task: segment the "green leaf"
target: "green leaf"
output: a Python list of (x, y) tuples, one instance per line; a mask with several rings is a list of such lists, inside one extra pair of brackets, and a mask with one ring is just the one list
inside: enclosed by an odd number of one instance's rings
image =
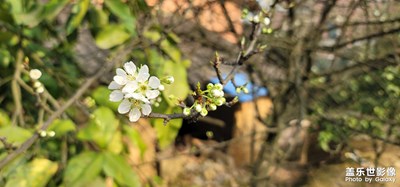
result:
[(143, 36), (144, 36), (152, 41), (152, 42), (156, 42), (161, 39), (161, 33), (159, 31), (155, 31), (149, 30), (148, 31), (144, 31)]
[(35, 27), (36, 26), (43, 20), (41, 15), (44, 8), (43, 6), (38, 4), (36, 7), (28, 12), (21, 12), (13, 14), (14, 18), (16, 23), (21, 25), (25, 25), (31, 28)]
[(14, 35), (14, 33), (5, 31), (0, 31), (0, 42), (3, 43), (8, 43)]
[(70, 159), (65, 170), (64, 175), (64, 185), (67, 186), (72, 186), (76, 187), (85, 186), (90, 182), (91, 182), (100, 174), (103, 164), (103, 159), (104, 161), (103, 155), (98, 153), (92, 152), (84, 152), (78, 155), (77, 155)]
[(107, 187), (111, 185), (107, 185), (106, 181), (102, 178), (100, 177), (96, 177), (95, 179), (88, 183), (87, 184), (86, 186), (91, 187)]
[[(170, 75), (174, 77), (175, 81), (172, 85), (169, 85), (165, 86), (165, 88), (164, 93), (166, 97), (165, 98), (169, 105), (171, 106), (175, 106), (177, 104), (173, 101), (168, 98), (171, 94), (178, 98), (184, 100), (187, 96), (189, 94), (190, 90), (187, 80), (187, 73), (186, 69), (184, 65), (180, 63), (175, 63), (171, 61), (166, 61), (164, 65), (164, 75)], [(161, 77), (160, 75), (157, 76)]]
[[(153, 120), (154, 129), (156, 129), (158, 141), (159, 145), (161, 149), (165, 148), (170, 145), (175, 139), (182, 124), (183, 119), (175, 119), (171, 120), (166, 124), (168, 125), (164, 125), (164, 120), (162, 119), (157, 119)], [(169, 107), (165, 112), (166, 114), (175, 113), (181, 113), (181, 108), (177, 107)]]
[[(16, 126), (6, 126), (1, 128), (0, 129), (0, 136), (5, 137), (6, 137), (8, 143), (10, 143), (14, 145), (14, 146), (18, 146), (32, 136), (32, 132), (29, 131), (23, 128)], [(4, 144), (0, 144), (0, 148), (3, 148)]]
[(23, 187), (44, 187), (56, 172), (58, 168), (57, 164), (46, 159), (37, 158), (27, 164), (23, 167), (19, 167), (16, 172), (11, 175), (7, 181), (6, 186), (7, 187), (16, 187), (14, 186)]
[(105, 106), (112, 109), (113, 111), (117, 111), (119, 104), (119, 102), (113, 102), (109, 100), (109, 96), (111, 92), (107, 87), (103, 86), (99, 86), (93, 91), (92, 96), (96, 103), (102, 106)]
[(11, 123), (10, 119), (8, 115), (5, 111), (0, 109), (0, 127), (5, 126), (7, 126), (11, 124)]
[(122, 135), (120, 131), (116, 131), (112, 137), (112, 138), (108, 144), (106, 149), (111, 152), (114, 153), (118, 154), (122, 152), (123, 148), (122, 139)]
[(68, 36), (70, 34), (80, 25), (88, 10), (90, 2), (90, 0), (82, 0), (77, 4), (75, 5), (74, 9), (78, 10), (77, 11), (77, 13), (73, 15), (68, 24), (67, 28), (67, 32)]
[(136, 174), (129, 165), (125, 158), (119, 155), (107, 152), (103, 152), (104, 158), (104, 162), (103, 169), (106, 175), (111, 177), (115, 179), (120, 185), (132, 187), (141, 186), (140, 181)]
[(58, 97), (61, 93), (62, 92), (59, 86), (59, 84), (55, 78), (51, 75), (44, 71), (42, 71), (43, 75), (39, 79), (42, 84), (43, 82), (43, 84), (53, 97)]
[(180, 50), (175, 46), (177, 45), (170, 44), (172, 43), (168, 40), (163, 40), (160, 45), (161, 48), (174, 62), (179, 63), (181, 62), (181, 54)]
[[(21, 168), (25, 167), (27, 160), (26, 156), (24, 155), (19, 155), (12, 161), (8, 163), (7, 164), (1, 171), (0, 169), (0, 176), (7, 178), (14, 173), (20, 168)], [(8, 154), (7, 152), (2, 152), (4, 153), (0, 154), (0, 159), (4, 159)], [(0, 183), (1, 185), (1, 181)]]
[(54, 131), (56, 137), (60, 137), (67, 133), (71, 131), (75, 131), (76, 130), (76, 126), (74, 122), (73, 121), (69, 119), (63, 120), (57, 119), (50, 125), (49, 130), (50, 131)]
[[(0, 67), (4, 68), (5, 69), (9, 67), (7, 66), (9, 66), (12, 59), (13, 58), (8, 50), (4, 50), (0, 49)], [(1, 36), (1, 32), (0, 34)], [(0, 42), (1, 44), (1, 40)]]
[(11, 6), (11, 13), (13, 14), (17, 14), (23, 12), (23, 1), (21, 0), (6, 0), (6, 2), (8, 2)]
[(146, 62), (150, 65), (150, 69), (152, 74), (156, 74), (158, 77), (162, 77), (166, 75), (163, 74), (165, 69), (164, 67), (165, 63), (164, 63), (165, 61), (163, 57), (161, 55), (156, 49), (152, 48), (151, 48), (144, 49), (144, 51), (147, 59)]
[[(78, 139), (83, 140), (92, 141), (102, 148), (106, 149), (116, 132), (119, 125), (119, 121), (115, 119), (114, 113), (108, 108), (104, 107), (99, 107), (99, 108), (95, 110), (87, 126), (82, 129), (78, 132)], [(122, 144), (121, 140), (118, 142)]]
[(109, 24), (109, 13), (103, 10), (105, 9), (102, 8), (94, 8), (94, 10), (89, 12), (91, 13), (89, 14), (90, 18), (91, 26), (97, 29), (100, 28), (101, 28)]
[(96, 43), (99, 48), (104, 49), (108, 49), (121, 44), (123, 43), (130, 38), (131, 35), (128, 33), (122, 25), (117, 25), (113, 24), (115, 25), (108, 25), (105, 27), (97, 34), (96, 39)]
[(320, 131), (318, 138), (320, 147), (325, 151), (329, 151), (330, 149), (329, 144), (332, 140), (333, 138), (333, 134), (329, 131), (322, 131), (321, 133)]
[(59, 14), (69, 1), (70, 0), (51, 0), (45, 4), (44, 9), (43, 16), (45, 20), (51, 21)]
[(147, 148), (147, 147), (139, 132), (135, 129), (130, 127), (131, 126), (125, 125), (123, 127), (124, 132), (132, 143), (139, 149), (140, 153), (140, 157), (143, 158), (145, 152)]
[(134, 16), (132, 14), (129, 8), (128, 4), (123, 3), (121, 0), (106, 0), (105, 3), (105, 5), (109, 8), (111, 12), (122, 20), (124, 27), (131, 33), (129, 34), (135, 35), (135, 28), (136, 20)]

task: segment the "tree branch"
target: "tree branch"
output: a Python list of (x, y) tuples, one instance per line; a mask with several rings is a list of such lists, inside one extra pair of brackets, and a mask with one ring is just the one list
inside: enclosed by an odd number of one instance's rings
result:
[(341, 43), (334, 46), (328, 47), (319, 47), (319, 49), (329, 51), (334, 51), (341, 48), (346, 47), (346, 46), (354, 43), (357, 42), (374, 38), (380, 37), (391, 34), (395, 34), (400, 32), (400, 28), (395, 28), (397, 29), (388, 30), (390, 31), (385, 31), (368, 35), (361, 37), (357, 38), (344, 42)]

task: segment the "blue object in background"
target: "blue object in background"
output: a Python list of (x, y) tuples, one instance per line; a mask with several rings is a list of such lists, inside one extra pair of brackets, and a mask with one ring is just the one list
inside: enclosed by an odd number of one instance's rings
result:
[[(247, 76), (243, 73), (237, 73), (234, 78), (235, 82), (237, 86), (242, 86), (247, 83), (246, 87), (249, 91), (248, 95), (242, 92), (240, 94), (236, 93), (236, 89), (230, 80), (224, 87), (224, 92), (231, 95), (236, 96), (238, 96), (239, 101), (241, 102), (245, 102), (254, 100), (253, 96), (253, 89), (257, 90), (254, 96), (257, 98), (261, 96), (267, 96), (268, 94), (268, 90), (266, 87), (262, 87), (255, 85), (254, 87), (253, 83), (249, 82), (249, 80)], [(210, 81), (215, 84), (215, 83), (219, 83), (219, 81), (218, 77), (212, 77)], [(226, 75), (223, 75), (224, 80), (226, 77)]]

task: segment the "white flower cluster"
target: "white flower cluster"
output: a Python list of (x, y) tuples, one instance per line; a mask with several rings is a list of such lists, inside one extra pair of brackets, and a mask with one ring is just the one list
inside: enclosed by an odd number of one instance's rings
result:
[(217, 106), (220, 106), (227, 102), (226, 101), (225, 97), (224, 99), (224, 94), (223, 87), (220, 83), (215, 84), (209, 83), (207, 86), (207, 90), (203, 91), (201, 91), (201, 100), (196, 100), (194, 104), (190, 107), (187, 107), (183, 109), (183, 113), (186, 115), (190, 115), (192, 109), (200, 113), (201, 116), (205, 116), (207, 115), (209, 110), (213, 111), (217, 109)]
[(151, 104), (158, 104), (161, 98), (159, 99), (160, 91), (164, 90), (164, 86), (161, 84), (160, 79), (154, 76), (150, 76), (148, 66), (144, 65), (139, 68), (131, 61), (124, 64), (123, 68), (116, 68), (116, 74), (113, 78), (113, 80), (108, 87), (109, 89), (113, 90), (109, 97), (110, 101), (117, 102), (122, 101), (117, 109), (120, 114), (128, 114), (130, 122), (137, 122), (143, 113), (143, 115), (148, 115), (152, 112)]

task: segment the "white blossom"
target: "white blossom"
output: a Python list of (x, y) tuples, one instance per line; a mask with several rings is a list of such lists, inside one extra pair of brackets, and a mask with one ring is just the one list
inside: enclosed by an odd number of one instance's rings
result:
[(124, 64), (123, 68), (116, 68), (116, 74), (113, 78), (113, 81), (109, 84), (108, 88), (112, 91), (109, 97), (110, 101), (116, 102), (120, 102), (118, 109), (119, 114), (127, 114), (131, 122), (137, 122), (142, 115), (146, 116), (150, 114), (152, 110), (151, 105), (157, 103), (155, 101), (159, 100), (160, 93), (164, 88), (160, 81), (160, 79), (154, 76), (150, 76), (148, 66), (144, 65), (139, 68), (138, 69), (134, 63), (130, 61)]

